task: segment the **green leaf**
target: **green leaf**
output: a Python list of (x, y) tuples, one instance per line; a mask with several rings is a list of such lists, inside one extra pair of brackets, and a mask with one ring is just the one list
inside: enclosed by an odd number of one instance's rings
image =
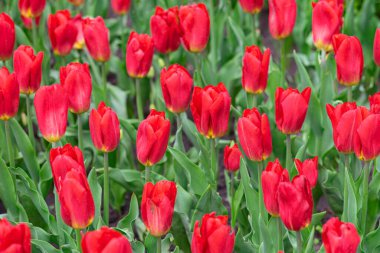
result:
[(39, 252), (46, 253), (60, 253), (61, 251), (57, 249), (49, 243), (46, 241), (44, 241), (36, 239), (32, 239), (31, 242), (33, 247), (35, 247), (41, 251)]
[(101, 222), (101, 215), (102, 195), (102, 189), (98, 181), (98, 180), (95, 168), (93, 168), (90, 172), (88, 176), (88, 180), (93, 197), (95, 206), (95, 214), (94, 218), (93, 223), (92, 225), (96, 228), (98, 228), (98, 226)]
[(231, 217), (231, 226), (234, 227), (235, 227), (235, 225), (238, 213), (241, 207), (241, 205), (240, 205), (244, 194), (244, 190), (242, 182), (241, 181), (234, 195), (232, 200)]
[(132, 232), (133, 232), (133, 230), (132, 226), (134, 221), (138, 218), (139, 214), (139, 209), (138, 202), (137, 198), (135, 194), (132, 194), (129, 207), (129, 213), (123, 218), (118, 222), (117, 227), (121, 229), (127, 229)]
[(189, 226), (189, 220), (187, 216), (183, 214), (175, 212), (173, 216), (172, 226), (171, 228), (171, 232), (173, 235), (175, 243), (182, 251), (186, 253), (190, 253), (191, 252), (190, 247), (191, 230)]

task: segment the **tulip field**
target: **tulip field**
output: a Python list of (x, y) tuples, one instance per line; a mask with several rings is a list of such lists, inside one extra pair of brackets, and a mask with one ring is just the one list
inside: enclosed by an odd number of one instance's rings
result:
[(233, 253), (380, 253), (380, 70), (380, 2), (373, 0), (62, 0), (7, 0), (0, 2), (0, 253)]

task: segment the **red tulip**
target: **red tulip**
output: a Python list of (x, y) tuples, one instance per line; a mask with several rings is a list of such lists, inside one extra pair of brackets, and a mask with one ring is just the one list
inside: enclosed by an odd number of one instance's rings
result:
[(162, 91), (166, 106), (168, 110), (174, 113), (180, 113), (186, 111), (190, 103), (191, 98), (193, 91), (193, 81), (192, 77), (186, 69), (180, 65), (175, 64), (167, 68), (162, 69), (160, 78)]
[(18, 7), (22, 16), (28, 18), (36, 18), (40, 16), (41, 16), (46, 4), (46, 0), (19, 0), (18, 3)]
[(27, 224), (21, 223), (14, 225), (8, 222), (7, 218), (2, 218), (0, 221), (0, 252), (9, 253), (31, 253), (31, 233), (29, 228)]
[[(33, 23), (33, 19), (31, 18), (27, 18), (23, 16), (21, 16), (21, 19), (25, 28), (30, 30), (32, 29), (34, 25)], [(39, 16), (35, 18), (35, 24), (38, 28), (40, 22), (40, 18), (42, 17)]]
[(380, 114), (368, 114), (364, 116), (362, 121), (358, 127), (357, 130), (354, 141), (354, 148), (356, 156), (361, 160), (368, 161), (376, 159), (380, 154)]
[(166, 234), (170, 229), (172, 224), (172, 220), (177, 191), (175, 182), (163, 180), (156, 183), (155, 185), (150, 182), (146, 183), (144, 187), (143, 192), (141, 206), (141, 215), (142, 219), (150, 234), (156, 237), (160, 237)]
[(154, 46), (158, 52), (163, 53), (168, 53), (177, 50), (180, 44), (180, 30), (178, 14), (178, 8), (177, 6), (170, 8), (165, 11), (162, 7), (156, 6), (155, 14), (151, 17), (150, 22), (150, 26), (152, 37), (154, 44)]
[(8, 120), (16, 115), (18, 111), (19, 101), (19, 86), (17, 82), (15, 74), (11, 74), (5, 66), (0, 69), (0, 120)]
[(325, 248), (326, 253), (356, 253), (361, 240), (359, 235), (353, 223), (345, 222), (341, 222), (339, 219), (334, 217), (324, 224), (322, 230), (322, 238), (323, 244)]
[(68, 95), (69, 101), (69, 108), (73, 113), (80, 114), (89, 110), (91, 99), (92, 85), (92, 81), (90, 72), (88, 64), (75, 63), (71, 63), (64, 67), (60, 67), (60, 82), (66, 91)]
[(260, 12), (263, 6), (264, 2), (263, 0), (239, 0), (240, 5), (244, 12), (252, 14), (256, 14), (256, 13)]
[(285, 226), (290, 230), (297, 231), (301, 230), (309, 225), (311, 221), (313, 210), (313, 198), (309, 182), (303, 175), (299, 175), (293, 178), (292, 182), (280, 182), (278, 189), (278, 193), (279, 213), (282, 220)]
[(282, 167), (278, 159), (276, 159), (275, 162), (269, 162), (266, 168), (262, 173), (261, 178), (262, 187), (264, 203), (267, 210), (272, 216), (278, 217), (279, 215), (278, 193), (279, 187), (280, 182), (289, 182), (289, 175), (287, 170)]
[(231, 102), (231, 98), (226, 88), (223, 83), (220, 83), (216, 86), (209, 85), (203, 88), (195, 87), (192, 99), (190, 106), (195, 125), (200, 133), (208, 138), (218, 138), (222, 136), (227, 132), (229, 119)]
[(333, 49), (332, 40), (333, 35), (338, 34), (340, 31), (343, 24), (343, 5), (341, 4), (338, 5), (335, 1), (320, 1), (314, 4), (313, 2), (312, 27), (313, 37), (314, 43), (317, 48), (328, 52)]
[(111, 0), (111, 6), (113, 10), (116, 14), (121, 15), (125, 14), (130, 10), (131, 6), (131, 0)]
[(90, 54), (95, 61), (104, 62), (108, 61), (110, 57), (111, 51), (110, 53), (109, 31), (104, 22), (102, 17), (99, 16), (95, 18), (87, 18), (83, 19), (83, 32), (86, 46)]
[(232, 253), (234, 248), (235, 240), (235, 236), (234, 232), (231, 227), (227, 224), (228, 220), (228, 216), (216, 216), (214, 211), (213, 213), (203, 215), (201, 226), (198, 221), (195, 222), (193, 235), (192, 239), (191, 248), (192, 253), (221, 253), (219, 252), (228, 253)]
[(380, 92), (376, 92), (378, 93), (373, 94), (375, 95), (369, 96), (370, 108), (371, 112), (374, 113), (380, 113)]
[(34, 104), (39, 128), (43, 136), (47, 141), (52, 143), (58, 141), (62, 138), (65, 133), (67, 124), (68, 106), (68, 97), (66, 92), (61, 85), (57, 84), (53, 84), (55, 85), (41, 87), (36, 93), (34, 100)]
[(132, 248), (128, 239), (119, 232), (113, 229), (106, 227), (102, 227), (102, 228), (94, 231), (90, 231), (86, 233), (83, 237), (81, 244), (83, 253), (106, 253), (110, 252), (125, 253), (132, 253)]
[(67, 0), (68, 2), (77, 7), (81, 5), (86, 1), (84, 0)]
[(106, 106), (104, 102), (102, 102), (98, 105), (98, 109), (92, 109), (89, 119), (89, 124), (91, 136), (94, 146), (99, 150), (103, 152), (111, 152), (116, 149), (119, 144), (120, 140), (120, 129), (119, 120), (117, 115), (111, 108)]
[(179, 12), (179, 16), (181, 31), (181, 39), (182, 43), (186, 50), (191, 52), (196, 53), (203, 51), (207, 45), (209, 39), (210, 29), (210, 21), (208, 12), (206, 7), (202, 2), (197, 4), (193, 4), (181, 6)]
[(295, 0), (269, 0), (269, 26), (270, 32), (273, 38), (278, 39), (283, 39), (289, 36), (292, 32), (295, 24), (297, 13), (297, 5)]
[(246, 156), (251, 160), (258, 161), (262, 161), (268, 158), (272, 151), (272, 140), (269, 121), (267, 115), (265, 114), (260, 115), (259, 111), (255, 108), (244, 110), (243, 115), (238, 121), (238, 136), (240, 144)]
[(233, 172), (237, 171), (240, 167), (240, 160), (242, 156), (242, 154), (239, 149), (237, 144), (235, 144), (231, 147), (227, 145), (224, 150), (224, 165), (227, 170)]
[(13, 64), (15, 73), (18, 83), (20, 87), (20, 92), (24, 94), (32, 94), (37, 91), (40, 86), (42, 75), (42, 63), (44, 56), (44, 52), (38, 52), (35, 56), (33, 48), (29, 46), (22, 45), (16, 49), (14, 53)]
[(77, 29), (78, 33), (77, 34), (76, 41), (74, 44), (74, 49), (80, 50), (84, 48), (85, 44), (85, 42), (83, 32), (83, 27), (82, 22), (83, 24), (82, 16), (79, 14), (77, 14), (72, 20)]
[(275, 99), (275, 103), (276, 123), (277, 127), (282, 133), (287, 134), (293, 134), (298, 133), (301, 129), (307, 113), (311, 92), (311, 88), (309, 87), (305, 88), (301, 94), (297, 89), (289, 88), (285, 90), (280, 87), (276, 89)]
[(155, 164), (161, 160), (165, 153), (167, 148), (170, 135), (170, 121), (165, 118), (165, 113), (156, 111), (157, 110), (152, 109), (150, 113), (146, 119), (141, 122), (138, 128), (137, 133), (136, 143), (137, 157), (140, 162), (146, 166), (151, 166)]
[(16, 36), (15, 31), (15, 27), (14, 23), (12, 19), (9, 15), (4, 12), (0, 14), (0, 60), (3, 61), (8, 60), (12, 55), (15, 43), (15, 38)]
[(50, 14), (47, 22), (50, 41), (55, 54), (62, 56), (68, 55), (71, 51), (73, 47), (77, 37), (78, 31), (72, 19), (71, 20), (71, 15), (69, 10), (59, 10), (54, 14)]
[(133, 31), (130, 35), (129, 39), (127, 43), (126, 56), (126, 66), (128, 75), (134, 78), (141, 78), (145, 77), (148, 73), (151, 67), (153, 58), (154, 50), (153, 40), (149, 35), (145, 34), (139, 34)]
[(354, 36), (350, 36), (343, 34), (337, 34), (333, 36), (333, 46), (335, 54), (336, 66), (337, 74), (337, 78), (340, 84), (347, 86), (351, 86), (359, 84), (362, 76), (364, 62), (363, 59), (363, 55), (362, 46), (358, 38)]
[(313, 188), (316, 186), (318, 178), (318, 157), (314, 157), (313, 159), (307, 159), (302, 162), (298, 159), (296, 159), (294, 160), (296, 167), (297, 170), (299, 174), (305, 176), (309, 182), (311, 188)]
[(375, 35), (374, 42), (373, 50), (373, 54), (374, 60), (377, 66), (380, 66), (380, 28), (377, 28)]
[(258, 46), (252, 45), (254, 46), (246, 47), (244, 56), (243, 57), (242, 80), (243, 89), (249, 93), (260, 94), (267, 88), (268, 70), (270, 60), (270, 56), (271, 52), (269, 48), (264, 51), (262, 54)]

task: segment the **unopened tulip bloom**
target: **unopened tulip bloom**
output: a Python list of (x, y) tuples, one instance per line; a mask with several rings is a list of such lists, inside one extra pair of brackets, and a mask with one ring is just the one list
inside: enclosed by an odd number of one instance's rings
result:
[(105, 62), (109, 60), (111, 52), (110, 49), (109, 35), (109, 31), (105, 24), (105, 23), (102, 17), (99, 16), (95, 18), (87, 18), (83, 19), (83, 32), (86, 46), (90, 54), (95, 61), (101, 62)]
[(83, 27), (82, 22), (83, 24), (82, 17), (80, 14), (78, 14), (72, 19), (74, 23), (74, 24), (76, 27), (78, 32), (77, 35), (76, 40), (74, 44), (74, 49), (81, 50), (84, 48), (85, 44), (85, 42), (83, 32)]
[(261, 180), (263, 196), (264, 203), (268, 213), (275, 217), (279, 216), (278, 192), (279, 184), (282, 182), (289, 182), (289, 175), (287, 170), (282, 167), (278, 159), (276, 159), (275, 162), (269, 162), (267, 166), (263, 172), (262, 171)]
[(77, 7), (81, 5), (86, 1), (84, 0), (67, 0), (68, 2)]
[(209, 214), (205, 214), (202, 219), (201, 223), (198, 221), (195, 222), (193, 235), (192, 239), (191, 248), (192, 253), (221, 253), (219, 252), (228, 253), (232, 253), (234, 248), (235, 240), (235, 235), (233, 230), (228, 224), (228, 216), (216, 216), (215, 212)]
[(51, 143), (59, 141), (65, 133), (67, 125), (68, 107), (68, 97), (65, 90), (60, 84), (55, 84), (50, 86), (44, 86), (38, 89), (35, 96), (34, 101), (35, 110), (39, 128), (41, 133), (46, 140)]
[(41, 16), (46, 4), (46, 0), (18, 0), (18, 7), (20, 11), (21, 15), (27, 18), (36, 18), (40, 16)]
[(260, 12), (263, 6), (264, 2), (263, 0), (239, 0), (240, 5), (244, 12), (252, 14), (256, 14), (256, 13)]
[(203, 88), (199, 87), (195, 87), (193, 94), (192, 100), (190, 106), (195, 125), (200, 133), (208, 138), (217, 138), (223, 136), (227, 132), (229, 119), (231, 102), (231, 98), (224, 84), (220, 83), (216, 86), (209, 85)]
[(167, 53), (172, 52), (178, 49), (180, 45), (180, 30), (178, 14), (178, 7), (176, 6), (165, 10), (157, 5), (155, 12), (155, 14), (151, 17), (150, 22), (150, 27), (154, 46), (157, 51), (161, 53)]
[(167, 68), (163, 68), (161, 72), (160, 79), (162, 91), (165, 103), (168, 110), (174, 113), (180, 113), (185, 111), (189, 106), (191, 99), (193, 91), (193, 81), (192, 77), (186, 69), (180, 65), (175, 64)]
[(255, 108), (244, 110), (243, 115), (238, 121), (238, 136), (240, 144), (246, 156), (251, 160), (258, 161), (262, 161), (268, 158), (272, 151), (272, 140), (269, 121), (267, 115), (265, 114), (260, 115), (259, 111)]
[(268, 71), (270, 59), (270, 55), (271, 53), (269, 48), (262, 53), (258, 46), (253, 45), (253, 46), (246, 47), (244, 56), (243, 56), (242, 79), (242, 84), (243, 88), (247, 93), (260, 94), (267, 88)]
[(14, 73), (11, 74), (5, 66), (0, 69), (0, 120), (8, 120), (16, 115), (18, 111), (19, 101), (19, 86), (16, 77)]
[(292, 182), (280, 182), (278, 189), (278, 193), (279, 213), (282, 220), (287, 229), (295, 231), (299, 231), (306, 227), (310, 224), (312, 216), (313, 210), (313, 198), (309, 182), (306, 177), (302, 175), (299, 175), (293, 178)]
[(355, 154), (360, 160), (369, 161), (376, 159), (380, 154), (380, 114), (375, 114), (371, 113), (364, 116), (362, 121), (358, 127), (355, 137), (354, 144)]
[(289, 36), (292, 32), (295, 24), (297, 13), (297, 7), (296, 0), (269, 0), (269, 29), (271, 34), (273, 38), (278, 39), (283, 39)]
[(376, 92), (378, 93), (373, 94), (375, 95), (369, 96), (370, 108), (371, 112), (374, 113), (380, 113), (380, 92)]
[(202, 3), (195, 4), (188, 4), (190, 5), (181, 6), (179, 12), (179, 17), (182, 37), (181, 38), (182, 43), (186, 50), (194, 53), (198, 53), (204, 50), (207, 45), (209, 39), (210, 29), (210, 20), (208, 12), (206, 6)]
[[(32, 29), (34, 25), (33, 23), (33, 19), (31, 18), (27, 18), (23, 16), (21, 16), (21, 19), (25, 28), (30, 30)], [(34, 21), (36, 26), (38, 27), (40, 22), (40, 18), (42, 17), (39, 16), (34, 19)]]
[(137, 153), (137, 157), (140, 162), (146, 166), (151, 166), (155, 164), (161, 160), (165, 153), (167, 148), (170, 135), (170, 121), (165, 118), (165, 113), (156, 111), (157, 110), (152, 109), (148, 117), (140, 123), (137, 132), (136, 145)]
[(145, 77), (148, 73), (151, 67), (153, 58), (154, 50), (154, 46), (152, 38), (146, 34), (139, 34), (133, 31), (130, 35), (129, 39), (127, 43), (126, 56), (126, 65), (127, 71), (129, 76), (136, 78), (141, 78)]
[(146, 227), (150, 234), (156, 237), (160, 237), (168, 233), (171, 227), (172, 223), (172, 219), (174, 211), (174, 207), (176, 199), (177, 190), (176, 185), (174, 182), (164, 180), (158, 182), (154, 185), (153, 183), (149, 182), (145, 184), (143, 191), (141, 206), (141, 216), (144, 223)]
[(111, 0), (111, 6), (114, 12), (119, 15), (123, 15), (130, 11), (131, 5), (131, 1), (133, 0)]
[(377, 66), (379, 67), (380, 65), (380, 28), (377, 28), (376, 31), (374, 41), (373, 50), (373, 54), (374, 60)]
[(39, 52), (35, 55), (33, 48), (29, 46), (22, 45), (16, 49), (14, 53), (13, 63), (14, 69), (15, 74), (20, 88), (20, 92), (24, 94), (32, 94), (37, 91), (40, 86), (41, 82), (42, 74), (42, 63), (44, 56), (44, 52)]
[(311, 88), (309, 87), (305, 88), (301, 94), (297, 89), (289, 88), (285, 90), (280, 87), (276, 89), (275, 100), (275, 105), (276, 123), (277, 127), (282, 133), (287, 134), (293, 134), (298, 133), (301, 129), (307, 113), (311, 92)]
[(17, 225), (12, 225), (5, 217), (0, 220), (0, 252), (9, 253), (31, 253), (31, 233), (29, 228), (27, 224), (23, 223), (15, 224)]
[(12, 19), (9, 15), (4, 12), (0, 14), (0, 60), (3, 61), (8, 60), (12, 55), (15, 43), (16, 36), (15, 31), (15, 25)]
[(356, 229), (354, 224), (347, 222), (342, 222), (337, 218), (335, 217), (330, 219), (323, 225), (322, 232), (322, 239), (323, 243), (326, 253), (356, 253), (361, 240), (359, 235)]
[(361, 79), (364, 65), (363, 54), (362, 46), (358, 38), (354, 36), (350, 36), (343, 34), (337, 34), (333, 36), (333, 45), (335, 56), (336, 64), (337, 78), (340, 84), (347, 86), (353, 86), (359, 84)]
[(133, 253), (132, 248), (130, 243), (126, 237), (119, 232), (113, 229), (105, 226), (97, 230), (87, 232), (83, 237), (81, 244), (83, 253), (109, 253), (113, 252), (122, 253)]
[(69, 101), (69, 108), (72, 113), (80, 114), (89, 110), (91, 99), (92, 85), (92, 81), (90, 72), (88, 64), (75, 63), (71, 63), (66, 66), (60, 68), (60, 82), (66, 91), (68, 95)]
[(224, 165), (226, 169), (227, 170), (233, 172), (237, 171), (240, 167), (240, 161), (242, 157), (242, 154), (239, 149), (237, 144), (235, 144), (231, 147), (227, 145), (224, 150)]
[(310, 187), (313, 188), (316, 186), (318, 178), (318, 157), (313, 157), (315, 158), (303, 160), (303, 162), (298, 159), (295, 159), (294, 161), (296, 166), (297, 172), (298, 170), (299, 175), (303, 175), (306, 177), (310, 184)]

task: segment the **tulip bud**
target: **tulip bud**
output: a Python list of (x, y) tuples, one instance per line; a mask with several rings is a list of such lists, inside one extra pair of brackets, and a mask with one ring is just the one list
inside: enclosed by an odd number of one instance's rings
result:
[(19, 101), (19, 86), (17, 82), (15, 74), (11, 74), (5, 66), (0, 69), (0, 120), (4, 121), (8, 120), (16, 115), (18, 111)]
[(12, 19), (9, 15), (4, 12), (0, 14), (0, 60), (3, 61), (8, 60), (12, 55), (15, 43), (16, 34), (15, 33), (15, 25)]
[(85, 44), (85, 42), (83, 32), (83, 27), (82, 22), (83, 24), (82, 16), (79, 14), (77, 14), (72, 20), (77, 29), (78, 33), (77, 34), (76, 40), (74, 44), (74, 49), (81, 50), (84, 48)]
[(227, 132), (229, 119), (231, 102), (231, 98), (224, 84), (220, 83), (216, 86), (209, 85), (203, 88), (199, 87), (195, 87), (190, 107), (195, 124), (199, 132), (203, 135), (208, 138), (218, 138), (223, 136)]
[(191, 52), (196, 53), (203, 51), (207, 45), (209, 39), (210, 29), (210, 21), (208, 12), (206, 7), (202, 2), (197, 4), (193, 4), (181, 6), (179, 12), (179, 16), (181, 31), (181, 39), (182, 43), (186, 50)]
[(89, 119), (89, 123), (91, 138), (96, 149), (103, 152), (111, 152), (115, 150), (119, 144), (120, 140), (120, 129), (119, 120), (117, 115), (111, 108), (106, 106), (104, 102), (101, 102), (98, 106), (97, 110), (92, 108)]
[(177, 191), (175, 182), (163, 180), (156, 183), (155, 185), (150, 182), (146, 183), (144, 187), (143, 192), (141, 206), (141, 216), (144, 223), (146, 227), (150, 234), (156, 237), (160, 237), (166, 234), (170, 229), (172, 224), (172, 220)]
[(260, 48), (254, 45), (249, 47), (246, 47), (244, 56), (243, 57), (242, 80), (242, 84), (243, 88), (247, 93), (260, 94), (266, 89), (267, 85), (268, 74), (268, 70), (270, 59), (270, 53), (271, 55), (270, 48), (266, 49), (264, 53), (261, 53)]
[(8, 253), (32, 253), (31, 242), (31, 233), (29, 228), (27, 224), (21, 223), (14, 225), (8, 222), (7, 218), (2, 218), (0, 221), (0, 246), (1, 252)]
[(60, 67), (60, 82), (66, 91), (68, 95), (69, 101), (69, 107), (70, 111), (76, 114), (80, 114), (89, 110), (91, 99), (92, 85), (92, 81), (88, 64), (75, 63), (71, 63), (64, 67)]
[(166, 106), (168, 110), (174, 113), (180, 113), (186, 111), (190, 103), (191, 98), (193, 91), (193, 81), (192, 77), (186, 69), (180, 65), (175, 64), (167, 68), (162, 68), (160, 79), (162, 91)]
[(252, 14), (255, 14), (260, 12), (263, 6), (264, 2), (263, 0), (239, 0), (240, 5), (244, 12)]
[(35, 56), (33, 48), (29, 46), (22, 45), (15, 50), (14, 55), (13, 62), (14, 70), (18, 83), (20, 87), (20, 92), (24, 94), (32, 94), (38, 90), (40, 86), (41, 82), (42, 74), (42, 63), (44, 56), (44, 52), (38, 52)]
[(299, 175), (293, 178), (292, 182), (280, 182), (278, 189), (278, 193), (279, 213), (282, 220), (287, 229), (295, 231), (299, 231), (306, 227), (310, 224), (312, 216), (313, 210), (313, 198), (309, 182), (303, 175)]
[(18, 7), (22, 16), (28, 18), (36, 18), (40, 16), (41, 16), (46, 4), (46, 0), (18, 0)]
[(41, 133), (46, 140), (51, 143), (59, 141), (65, 133), (67, 124), (68, 106), (68, 97), (65, 91), (62, 86), (58, 84), (53, 84), (55, 85), (41, 87), (36, 93), (34, 100), (34, 104), (39, 128)]
[(83, 19), (83, 32), (86, 46), (90, 54), (95, 61), (101, 62), (105, 62), (109, 60), (111, 52), (110, 51), (109, 35), (109, 31), (105, 24), (105, 23), (102, 17), (99, 16), (95, 18), (87, 18)]
[(131, 0), (111, 0), (111, 6), (114, 12), (119, 15), (123, 15), (130, 11), (131, 5)]
[(363, 115), (363, 119), (359, 125), (357, 129), (354, 141), (354, 147), (356, 156), (361, 160), (370, 161), (376, 159), (380, 154), (380, 114), (371, 114)]
[(240, 160), (242, 156), (242, 154), (239, 149), (237, 144), (235, 144), (231, 147), (227, 145), (224, 150), (224, 165), (227, 170), (233, 172), (237, 171), (240, 167)]
[(266, 168), (262, 173), (261, 177), (263, 196), (265, 206), (267, 210), (272, 216), (277, 217), (279, 216), (278, 191), (280, 182), (289, 182), (289, 175), (287, 170), (282, 167), (278, 159), (276, 159), (275, 162), (269, 162)]
[(301, 129), (307, 113), (311, 92), (311, 88), (309, 87), (305, 88), (301, 94), (297, 89), (289, 88), (285, 90), (280, 87), (276, 89), (275, 100), (275, 105), (276, 123), (277, 127), (282, 133), (287, 134), (293, 134), (298, 133)]
[(343, 34), (337, 34), (333, 36), (333, 46), (335, 54), (337, 78), (340, 84), (347, 86), (353, 86), (359, 84), (362, 76), (363, 68), (364, 63), (363, 56), (362, 46), (358, 38), (354, 36), (350, 36)]
[[(33, 23), (33, 19), (31, 18), (27, 18), (23, 16), (21, 16), (21, 19), (25, 28), (29, 30), (31, 30), (32, 29), (34, 25)], [(36, 17), (34, 21), (35, 21), (35, 25), (38, 27), (40, 22), (40, 18), (42, 17), (39, 16), (37, 17)]]
[(87, 232), (83, 237), (81, 244), (83, 253), (105, 253), (110, 252), (125, 253), (132, 253), (132, 248), (128, 239), (119, 232), (113, 229), (107, 227), (103, 227), (97, 230)]
[(380, 66), (380, 28), (377, 28), (376, 31), (374, 40), (373, 53), (374, 60), (377, 66)]
[(148, 73), (152, 64), (153, 57), (154, 51), (153, 40), (149, 35), (145, 34), (139, 34), (133, 31), (130, 35), (129, 39), (127, 43), (126, 56), (126, 66), (128, 75), (134, 78), (141, 78), (145, 77)]
[(162, 7), (156, 6), (155, 14), (151, 17), (150, 22), (150, 26), (152, 37), (154, 44), (154, 46), (158, 52), (163, 53), (169, 53), (175, 51), (179, 48), (180, 42), (180, 30), (178, 14), (178, 8), (177, 6), (170, 8), (165, 11)]
[(84, 0), (66, 0), (74, 6), (78, 7), (84, 3), (86, 1)]
[(155, 164), (161, 160), (165, 153), (167, 148), (170, 135), (170, 121), (165, 118), (165, 113), (156, 111), (157, 110), (152, 109), (150, 113), (146, 119), (141, 122), (138, 128), (137, 133), (136, 143), (137, 157), (140, 162), (146, 166), (151, 166)]
[(226, 253), (232, 253), (234, 248), (235, 240), (235, 234), (231, 227), (227, 224), (228, 220), (228, 216), (216, 216), (215, 212), (211, 213), (203, 216), (201, 225), (198, 220), (195, 222), (194, 229), (191, 246), (191, 253), (202, 253), (206, 252), (213, 253), (221, 252)]
[(369, 96), (370, 108), (371, 112), (374, 113), (380, 113), (380, 92), (376, 92), (378, 93), (373, 94), (375, 95)]
[(238, 136), (240, 144), (246, 156), (251, 160), (258, 161), (262, 161), (268, 158), (272, 151), (272, 140), (269, 121), (267, 115), (265, 114), (260, 115), (259, 111), (255, 108), (244, 110), (243, 115), (238, 121)]
[(322, 239), (323, 243), (326, 253), (356, 253), (361, 240), (359, 235), (353, 223), (345, 222), (340, 222), (339, 218), (333, 217), (328, 220), (323, 226), (322, 231)]
[(269, 0), (269, 29), (271, 34), (273, 38), (278, 39), (283, 39), (289, 36), (292, 32), (295, 24), (297, 13), (297, 5), (295, 0)]
[(308, 180), (311, 188), (313, 188), (316, 186), (318, 178), (318, 157), (314, 157), (313, 159), (307, 159), (302, 162), (298, 159), (296, 159), (294, 160), (296, 167), (297, 170), (299, 174), (305, 176), (307, 180)]

